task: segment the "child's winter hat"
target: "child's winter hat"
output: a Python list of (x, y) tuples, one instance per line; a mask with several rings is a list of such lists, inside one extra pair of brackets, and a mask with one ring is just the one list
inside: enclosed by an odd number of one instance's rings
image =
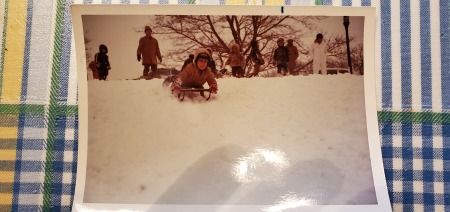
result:
[(206, 53), (201, 53), (197, 56), (196, 61), (196, 62), (200, 59), (208, 60), (209, 62), (210, 58), (209, 55)]
[(321, 33), (319, 33), (316, 35), (316, 39), (320, 39), (324, 37), (323, 36)]
[(152, 31), (150, 27), (149, 26), (145, 26), (145, 28), (144, 32), (146, 32), (148, 30)]

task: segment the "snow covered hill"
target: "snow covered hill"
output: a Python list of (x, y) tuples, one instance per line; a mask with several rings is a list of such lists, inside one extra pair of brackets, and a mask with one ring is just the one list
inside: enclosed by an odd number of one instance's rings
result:
[(197, 95), (180, 102), (167, 89), (162, 87), (162, 80), (88, 81), (89, 123), (88, 163), (85, 196), (86, 202), (104, 202), (158, 204), (205, 204), (272, 205), (291, 199), (305, 199), (310, 204), (375, 204), (376, 199), (371, 169), (365, 117), (363, 77), (346, 74), (329, 76), (316, 75), (269, 78), (224, 78), (218, 80), (219, 92), (208, 101)]

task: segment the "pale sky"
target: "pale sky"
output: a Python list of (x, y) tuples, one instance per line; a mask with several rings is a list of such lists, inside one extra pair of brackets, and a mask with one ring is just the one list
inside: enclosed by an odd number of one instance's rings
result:
[[(139, 38), (144, 36), (144, 32), (140, 33), (135, 32), (134, 28), (144, 28), (145, 25), (151, 24), (155, 16), (143, 16), (97, 15), (92, 16), (83, 16), (83, 24), (85, 35), (92, 41), (87, 44), (88, 50), (92, 57), (98, 50), (99, 44), (105, 44), (108, 48), (109, 60), (112, 68), (108, 77), (111, 80), (136, 78), (142, 75), (143, 66), (136, 60), (136, 54)], [(321, 33), (325, 34), (324, 40), (328, 34), (345, 35), (345, 29), (343, 25), (343, 20), (342, 16), (331, 16), (317, 23), (318, 31), (311, 31), (309, 36), (304, 36), (300, 38), (303, 43), (308, 44), (313, 42), (317, 33)], [(363, 39), (364, 17), (350, 17), (349, 35), (358, 38), (349, 45), (363, 44)], [(164, 57), (165, 54), (169, 49), (177, 47), (172, 46), (170, 41), (166, 39), (162, 36), (157, 34), (158, 30), (152, 27), (154, 33), (154, 37), (158, 40), (163, 58), (163, 64), (158, 64), (158, 68), (166, 67), (171, 68), (173, 67), (179, 69), (182, 64), (173, 64)]]

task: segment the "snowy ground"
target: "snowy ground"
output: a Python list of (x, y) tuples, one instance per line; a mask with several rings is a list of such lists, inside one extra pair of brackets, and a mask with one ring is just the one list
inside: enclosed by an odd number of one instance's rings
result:
[(294, 76), (273, 78), (251, 78), (247, 79), (226, 78), (218, 80), (219, 93), (206, 102), (199, 96), (179, 102), (166, 88), (162, 88), (162, 80), (89, 81), (89, 136), (87, 173), (85, 195), (85, 202), (141, 203), (146, 204), (211, 204), (270, 205), (293, 199), (305, 200), (310, 204), (377, 204), (371, 171), (364, 105), (363, 76), (341, 75)]

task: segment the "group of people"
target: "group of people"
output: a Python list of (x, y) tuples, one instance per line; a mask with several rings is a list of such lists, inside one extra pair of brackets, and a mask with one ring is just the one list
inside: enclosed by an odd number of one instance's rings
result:
[[(296, 61), (299, 55), (298, 49), (293, 44), (293, 39), (289, 39), (286, 46), (284, 46), (284, 39), (280, 37), (277, 41), (277, 47), (274, 51), (273, 56), (273, 65), (277, 67), (277, 73), (285, 75), (288, 73), (292, 75), (296, 74)], [(327, 56), (327, 47), (323, 40), (323, 35), (320, 33), (316, 35), (316, 39), (310, 47), (309, 51), (309, 55), (312, 59), (313, 65), (313, 74), (327, 74), (326, 70)], [(259, 71), (259, 66), (254, 69)]]
[[(201, 87), (207, 82), (213, 92), (217, 92), (218, 86), (215, 77), (217, 73), (216, 65), (212, 56), (212, 50), (208, 48), (199, 48), (185, 61), (177, 77), (172, 84), (172, 89), (175, 93), (180, 91), (182, 87)], [(146, 35), (140, 38), (137, 50), (137, 60), (144, 66), (142, 78), (149, 79), (153, 78), (157, 68), (158, 60), (162, 63), (162, 57), (157, 39), (152, 36), (152, 30), (149, 26), (145, 26), (144, 31)], [(277, 67), (277, 73), (285, 75), (288, 73), (292, 75), (296, 74), (296, 61), (299, 56), (298, 49), (293, 44), (293, 39), (288, 39), (285, 47), (283, 38), (277, 39), (277, 47), (273, 52), (273, 57), (272, 59), (273, 65)], [(321, 73), (326, 75), (326, 46), (323, 40), (323, 35), (319, 33), (316, 38), (309, 51), (309, 55), (313, 60), (313, 74)], [(231, 45), (231, 50), (225, 64), (230, 66), (232, 75), (236, 77), (244, 77), (244, 68), (246, 61), (239, 44), (235, 43)], [(108, 50), (104, 44), (99, 46), (99, 52), (95, 56), (94, 64), (99, 73), (99, 80), (107, 80), (108, 72), (111, 68), (107, 54)], [(251, 48), (248, 59), (252, 60), (253, 64), (253, 72), (249, 73), (247, 77), (258, 75), (261, 66), (265, 63), (257, 42), (255, 39), (250, 42)]]

